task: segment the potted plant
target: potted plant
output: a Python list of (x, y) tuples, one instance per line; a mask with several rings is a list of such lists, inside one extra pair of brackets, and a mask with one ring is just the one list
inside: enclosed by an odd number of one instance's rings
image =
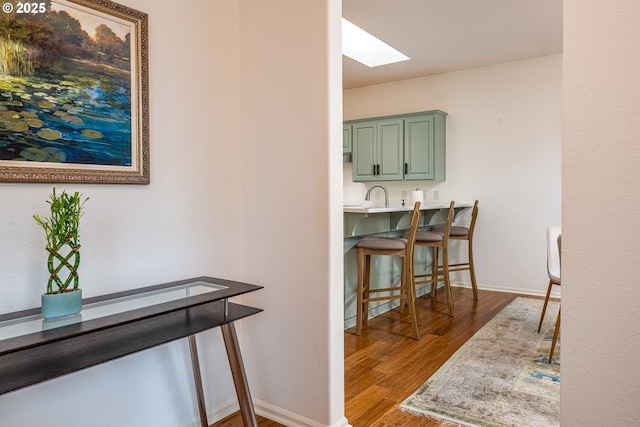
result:
[(78, 313), (81, 309), (82, 292), (79, 287), (77, 270), (80, 262), (79, 223), (84, 211), (84, 205), (89, 198), (83, 198), (79, 192), (75, 192), (71, 195), (63, 190), (62, 193), (56, 193), (55, 187), (47, 202), (50, 206), (51, 216), (43, 219), (37, 215), (33, 216), (34, 220), (44, 229), (46, 237), (46, 249), (48, 253), (47, 267), (50, 275), (48, 281), (46, 293), (42, 295), (42, 314), (44, 318), (58, 317)]

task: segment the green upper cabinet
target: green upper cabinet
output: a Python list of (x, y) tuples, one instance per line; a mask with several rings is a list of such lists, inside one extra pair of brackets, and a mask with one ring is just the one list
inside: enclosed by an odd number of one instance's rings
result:
[(343, 154), (347, 154), (352, 153), (352, 125), (348, 124), (344, 124), (343, 127)]
[(404, 144), (405, 172), (404, 180), (432, 180), (445, 181), (445, 120), (446, 114), (441, 112), (434, 112), (427, 114), (413, 115), (404, 119), (405, 135)]
[(353, 174), (354, 181), (380, 181), (403, 180), (404, 125), (403, 120), (394, 118), (366, 121), (360, 121), (352, 123)]
[(350, 126), (353, 157), (353, 181), (427, 180), (445, 181), (445, 123), (446, 113), (437, 110), (419, 113), (347, 122), (344, 126)]
[(376, 174), (377, 148), (377, 121), (365, 121), (352, 124), (352, 145), (353, 155), (352, 159), (353, 181), (373, 181), (377, 180)]
[(401, 119), (387, 119), (378, 121), (378, 164), (377, 168), (378, 180), (384, 181), (399, 180), (403, 180), (403, 139), (404, 141), (403, 123)]

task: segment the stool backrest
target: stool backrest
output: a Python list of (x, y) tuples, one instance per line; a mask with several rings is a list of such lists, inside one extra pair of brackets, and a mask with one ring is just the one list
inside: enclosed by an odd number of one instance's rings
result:
[(469, 227), (469, 239), (472, 239), (473, 234), (477, 217), (478, 213), (478, 207), (479, 201), (475, 200), (471, 216), (471, 221)]
[(407, 238), (407, 259), (413, 260), (413, 255), (416, 238), (417, 233), (419, 226), (421, 214), (420, 210), (421, 202), (417, 201), (414, 205), (414, 207), (411, 218), (409, 232)]
[(447, 246), (453, 221), (455, 213), (454, 206), (455, 208), (455, 202), (456, 201), (452, 200), (449, 207), (447, 217), (446, 223), (445, 227), (443, 231), (443, 244), (445, 247)]

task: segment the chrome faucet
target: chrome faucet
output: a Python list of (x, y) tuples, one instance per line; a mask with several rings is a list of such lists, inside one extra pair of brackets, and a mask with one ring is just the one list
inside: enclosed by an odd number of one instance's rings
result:
[(385, 195), (385, 207), (388, 208), (389, 206), (389, 198), (387, 189), (384, 186), (380, 185), (375, 185), (368, 189), (368, 190), (365, 197), (365, 201), (370, 201), (370, 197), (371, 193), (374, 188), (380, 188), (384, 191)]

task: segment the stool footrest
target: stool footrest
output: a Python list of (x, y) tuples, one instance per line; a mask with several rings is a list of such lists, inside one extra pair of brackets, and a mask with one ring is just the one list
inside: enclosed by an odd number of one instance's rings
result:
[(405, 299), (408, 297), (405, 295), (395, 295), (397, 296), (378, 297), (368, 298), (364, 298), (363, 301), (364, 302), (379, 301), (393, 299)]
[(380, 292), (402, 291), (404, 291), (404, 288), (402, 287), (392, 287), (388, 288), (377, 288), (369, 289), (368, 291), (369, 293)]
[(449, 268), (454, 267), (469, 266), (471, 264), (468, 262), (464, 262), (466, 263), (449, 264)]

